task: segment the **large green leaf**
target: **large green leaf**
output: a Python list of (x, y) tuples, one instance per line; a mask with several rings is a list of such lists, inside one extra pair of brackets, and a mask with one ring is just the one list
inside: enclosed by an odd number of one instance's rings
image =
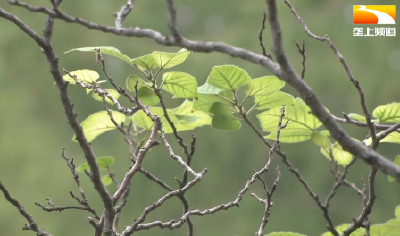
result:
[[(99, 74), (95, 71), (85, 69), (83, 70), (79, 70), (70, 72), (70, 74), (75, 75), (76, 75), (78, 80), (86, 84), (91, 84), (96, 81), (99, 77)], [(67, 74), (63, 76), (63, 78), (64, 80), (69, 82), (71, 84), (76, 84), (75, 80), (72, 78)]]
[[(400, 155), (398, 155), (395, 157), (394, 164), (395, 164), (399, 166), (400, 166)], [(399, 205), (396, 209), (395, 213), (398, 213), (398, 215), (396, 215), (396, 217), (398, 216), (399, 220), (400, 218), (400, 208)], [(388, 178), (389, 182), (393, 182), (395, 179), (395, 178), (389, 175), (388, 174)], [(398, 210), (399, 212), (397, 212)]]
[(378, 118), (380, 122), (395, 123), (400, 122), (400, 103), (392, 103), (390, 104), (379, 106), (376, 108), (374, 110), (372, 114), (374, 117)]
[(157, 65), (153, 55), (153, 53), (151, 54), (149, 54), (132, 59), (131, 62), (134, 65), (136, 65), (142, 68), (148, 69), (152, 69), (157, 68)]
[(220, 102), (229, 105), (230, 103), (226, 100), (222, 98), (215, 95), (203, 94), (198, 94), (198, 99), (196, 99), (194, 100), (193, 109), (197, 111), (209, 112), (210, 109), (214, 102)]
[(65, 53), (65, 54), (73, 51), (92, 52), (96, 52), (96, 50), (94, 49), (100, 48), (101, 53), (111, 55), (118, 58), (131, 65), (132, 65), (130, 57), (121, 53), (117, 48), (106, 46), (100, 46), (98, 47), (85, 47), (72, 49), (66, 52)]
[(266, 96), (276, 92), (280, 90), (285, 84), (286, 83), (278, 78), (279, 77), (273, 76), (266, 76), (258, 78), (257, 78), (253, 80), (246, 84), (246, 92), (247, 96)]
[(279, 106), (281, 107), (285, 103), (287, 107), (293, 105), (294, 101), (294, 97), (292, 95), (279, 91), (272, 94), (264, 96), (256, 96), (255, 99), (256, 109), (261, 110), (262, 110)]
[(263, 236), (306, 236), (308, 235), (298, 233), (290, 232), (273, 232), (271, 233), (270, 233), (266, 235)]
[[(115, 125), (112, 122), (107, 112), (108, 111), (102, 111), (90, 115), (85, 121), (83, 121), (81, 125), (84, 133), (88, 141), (90, 142), (103, 133), (107, 131), (116, 129)], [(113, 110), (112, 114), (114, 119), (116, 123), (120, 124), (120, 123), (125, 121), (125, 115), (122, 113)], [(76, 141), (76, 137), (74, 135), (73, 140)]]
[[(120, 94), (114, 89), (103, 89), (106, 91), (110, 93), (112, 97), (116, 99), (117, 101), (120, 96)], [(102, 101), (103, 101), (103, 97), (98, 94), (93, 92), (92, 95), (92, 96), (95, 100)], [(110, 100), (107, 96), (106, 98), (106, 102), (113, 105), (114, 104), (111, 99)]]
[[(345, 165), (349, 164), (352, 159), (353, 155), (350, 153), (343, 150), (339, 143), (335, 142), (336, 143), (331, 146), (332, 152), (332, 154), (337, 163), (341, 165)], [(331, 158), (329, 149), (323, 148), (321, 148), (321, 153), (330, 160)]]
[(396, 230), (396, 226), (391, 224), (375, 224), (370, 227), (370, 235), (373, 236), (391, 236), (400, 235), (398, 234), (393, 234)]
[(185, 49), (181, 49), (178, 53), (156, 52), (153, 52), (153, 56), (157, 67), (162, 68), (170, 68), (180, 64), (185, 61), (188, 56), (190, 52)]
[(211, 113), (214, 115), (212, 119), (212, 124), (213, 128), (215, 128), (223, 130), (237, 130), (241, 127), (241, 123), (231, 114), (232, 112), (229, 106), (220, 102), (214, 102), (209, 111)]
[(142, 86), (138, 91), (138, 97), (141, 101), (142, 99), (143, 104), (150, 106), (152, 106), (158, 104), (160, 101), (158, 97), (152, 89), (145, 86)]
[(207, 80), (207, 83), (213, 86), (221, 89), (225, 89), (233, 91), (235, 91), (241, 86), (246, 84), (251, 81), (251, 79), (245, 70), (233, 65), (225, 65), (221, 66), (214, 66)]
[(184, 98), (197, 98), (197, 83), (196, 79), (192, 76), (186, 73), (182, 72), (167, 72), (163, 74), (163, 86), (162, 88), (177, 97)]
[(137, 83), (137, 88), (138, 90), (144, 86), (151, 87), (151, 84), (147, 82), (146, 83), (143, 79), (136, 75), (130, 75), (127, 80), (126, 83), (127, 88), (131, 91), (135, 91), (135, 87)]
[[(310, 108), (298, 97), (291, 106), (286, 106), (286, 110), (285, 115), (282, 120), (283, 125), (288, 121), (286, 128), (282, 129), (280, 135), (280, 142), (289, 142), (291, 143), (304, 141), (310, 139), (313, 131), (317, 128), (321, 126), (321, 123), (314, 115), (310, 114)], [(262, 129), (272, 133), (265, 138), (272, 139), (276, 139), (276, 131), (279, 120), (281, 113), (281, 107), (275, 107), (258, 115), (257, 116), (260, 121)]]

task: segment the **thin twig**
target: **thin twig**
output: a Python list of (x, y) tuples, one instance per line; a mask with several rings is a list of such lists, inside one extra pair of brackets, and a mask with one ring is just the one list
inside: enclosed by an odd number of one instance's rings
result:
[(306, 41), (302, 40), (302, 45), (301, 47), (299, 43), (295, 38), (294, 41), (298, 49), (298, 51), (302, 56), (303, 60), (302, 61), (302, 70), (301, 77), (304, 81), (305, 76), (305, 72), (306, 68), (305, 64), (306, 58), (305, 50), (306, 50), (305, 46), (305, 42)]
[(131, 12), (133, 5), (134, 0), (128, 0), (127, 4), (123, 5), (120, 10), (119, 12), (115, 12), (113, 15), (116, 17), (115, 24), (116, 28), (122, 28), (122, 24), (125, 19), (130, 12)]
[(37, 233), (38, 236), (52, 236), (36, 224), (32, 217), (19, 202), (19, 201), (12, 197), (6, 188), (2, 183), (0, 180), (0, 190), (3, 192), (5, 199), (18, 209), (20, 213), (28, 222), (23, 228), (23, 230), (31, 230)]
[(263, 32), (265, 28), (266, 14), (264, 11), (263, 15), (262, 26), (258, 36), (261, 48), (262, 48), (262, 54), (266, 57), (271, 58), (269, 59), (273, 60), (271, 55), (269, 54), (267, 54), (265, 47), (263, 43)]

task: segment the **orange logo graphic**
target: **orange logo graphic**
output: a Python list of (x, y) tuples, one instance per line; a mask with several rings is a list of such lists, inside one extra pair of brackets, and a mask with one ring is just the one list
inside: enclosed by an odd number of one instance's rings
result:
[(395, 24), (396, 22), (396, 6), (394, 5), (354, 5), (353, 8), (353, 23), (356, 24)]

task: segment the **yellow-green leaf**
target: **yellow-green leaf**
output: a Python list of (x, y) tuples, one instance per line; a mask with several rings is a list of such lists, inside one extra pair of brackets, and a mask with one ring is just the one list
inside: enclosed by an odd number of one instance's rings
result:
[(163, 86), (162, 88), (177, 97), (184, 98), (196, 98), (197, 96), (197, 83), (196, 79), (192, 76), (186, 73), (182, 72), (167, 72), (163, 74)]
[(377, 118), (378, 118), (381, 123), (383, 122), (390, 123), (395, 123), (400, 122), (400, 103), (392, 103), (390, 104), (379, 106), (373, 111), (372, 115)]
[[(70, 72), (70, 74), (75, 75), (76, 75), (78, 80), (86, 84), (91, 84), (96, 81), (99, 77), (99, 74), (95, 71), (85, 69), (83, 70), (79, 70)], [(76, 84), (75, 80), (72, 78), (67, 74), (63, 76), (63, 78), (64, 80), (69, 82), (71, 84)]]
[[(321, 126), (321, 123), (314, 115), (310, 114), (310, 108), (299, 98), (294, 100), (294, 104), (285, 107), (285, 115), (282, 120), (283, 125), (288, 121), (286, 128), (282, 129), (280, 135), (280, 142), (299, 142), (307, 140), (311, 138), (311, 135), (314, 130)], [(271, 139), (275, 139), (276, 135), (276, 131), (281, 113), (281, 107), (275, 107), (258, 115), (257, 116), (261, 124), (262, 129), (265, 131), (272, 132), (271, 134), (265, 138)]]
[(263, 110), (268, 108), (279, 107), (277, 106), (281, 107), (284, 103), (287, 107), (293, 105), (294, 101), (294, 97), (292, 95), (279, 91), (272, 94), (264, 96), (256, 96), (255, 99), (256, 109), (259, 110)]
[(331, 144), (329, 138), (328, 138), (322, 134), (316, 131), (313, 131), (311, 135), (311, 138), (314, 143), (320, 147), (329, 149), (331, 146)]
[[(116, 129), (115, 125), (112, 122), (109, 116), (108, 115), (107, 111), (102, 111), (93, 114), (88, 117), (85, 121), (83, 121), (81, 125), (84, 133), (86, 137), (89, 142), (93, 141), (93, 140), (104, 132)], [(113, 110), (112, 114), (115, 121), (119, 124), (125, 121), (125, 115), (122, 113)], [(76, 141), (76, 137), (74, 135), (73, 140)]]
[(246, 92), (247, 96), (266, 96), (276, 92), (282, 88), (285, 84), (286, 83), (278, 78), (279, 77), (273, 76), (266, 76), (258, 78), (257, 78), (253, 80), (246, 84)]
[[(351, 153), (344, 151), (339, 143), (335, 142), (336, 143), (331, 146), (332, 152), (332, 154), (334, 158), (337, 162), (338, 164), (342, 165), (346, 166), (345, 165), (349, 164), (352, 159), (353, 155)], [(321, 153), (330, 160), (331, 159), (329, 151), (329, 149), (321, 148)]]
[(149, 54), (132, 59), (131, 62), (134, 65), (136, 65), (146, 69), (152, 69), (157, 68), (157, 65), (153, 55), (153, 53), (151, 54)]
[(150, 106), (152, 106), (158, 104), (160, 101), (156, 94), (155, 93), (152, 89), (145, 86), (144, 86), (138, 90), (138, 97), (141, 101), (142, 99), (143, 104)]
[[(400, 155), (398, 155), (395, 157), (394, 164), (395, 164), (399, 166), (400, 166)], [(396, 209), (395, 214), (399, 213), (398, 214), (398, 215), (395, 216), (400, 219), (400, 207), (399, 205)], [(395, 179), (395, 178), (389, 175), (388, 174), (388, 178), (389, 182), (393, 182)]]
[(207, 83), (213, 86), (221, 89), (225, 89), (233, 91), (235, 91), (241, 86), (246, 84), (251, 81), (251, 79), (245, 70), (233, 65), (225, 65), (221, 66), (214, 66), (207, 80)]
[(113, 182), (111, 177), (108, 175), (106, 175), (102, 177), (101, 180), (104, 185), (104, 186), (108, 186), (109, 185)]
[(188, 56), (190, 52), (188, 51), (184, 48), (185, 49), (182, 49), (177, 53), (157, 52), (153, 52), (153, 57), (158, 68), (170, 68), (180, 64), (184, 62)]
[(137, 83), (137, 88), (138, 90), (144, 86), (151, 87), (151, 84), (147, 82), (146, 83), (143, 79), (136, 75), (130, 75), (127, 80), (126, 83), (127, 88), (131, 91), (135, 91), (135, 87)]

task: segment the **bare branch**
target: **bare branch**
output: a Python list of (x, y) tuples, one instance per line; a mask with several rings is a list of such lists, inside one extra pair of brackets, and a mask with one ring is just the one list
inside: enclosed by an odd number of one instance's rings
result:
[(305, 63), (306, 59), (305, 48), (305, 42), (306, 41), (302, 40), (302, 46), (300, 46), (298, 41), (295, 38), (294, 41), (298, 49), (298, 51), (302, 56), (303, 60), (302, 61), (302, 70), (301, 77), (304, 81), (305, 76), (305, 72), (306, 68)]
[(265, 47), (263, 43), (263, 32), (265, 28), (266, 14), (264, 11), (263, 15), (262, 26), (258, 37), (259, 39), (260, 45), (262, 49), (262, 54), (266, 57), (271, 58), (269, 59), (273, 60), (271, 55), (266, 53), (266, 51)]
[(178, 29), (177, 29), (176, 9), (175, 9), (173, 0), (167, 0), (167, 6), (170, 16), (170, 20), (169, 24), (170, 30), (175, 40), (179, 42), (181, 40), (181, 36)]
[(376, 198), (375, 187), (375, 179), (377, 171), (377, 169), (372, 167), (370, 168), (369, 183), (369, 199), (367, 203), (363, 206), (361, 214), (357, 217), (354, 221), (343, 233), (344, 236), (348, 236), (349, 235), (356, 230), (356, 229), (364, 226), (364, 222), (367, 218), (370, 213), (371, 213), (374, 202)]
[(125, 19), (130, 12), (131, 12), (133, 5), (134, 0), (128, 0), (127, 4), (123, 5), (120, 10), (119, 12), (115, 12), (113, 15), (116, 17), (115, 24), (116, 28), (122, 28), (122, 24)]
[(5, 199), (18, 209), (20, 213), (28, 222), (23, 228), (23, 230), (31, 230), (37, 233), (38, 236), (51, 236), (51, 235), (47, 233), (44, 229), (40, 228), (34, 221), (32, 217), (24, 208), (19, 202), (19, 201), (12, 197), (0, 180), (0, 190), (3, 192)]

